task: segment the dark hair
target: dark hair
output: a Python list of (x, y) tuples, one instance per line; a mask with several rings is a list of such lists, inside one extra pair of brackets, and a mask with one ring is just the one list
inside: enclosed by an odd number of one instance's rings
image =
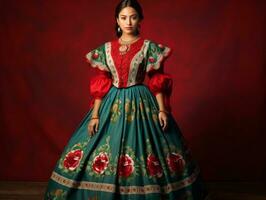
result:
[[(139, 4), (137, 0), (121, 0), (119, 4), (116, 6), (115, 13), (115, 28), (116, 36), (119, 37), (122, 35), (122, 31), (123, 30), (119, 31), (118, 30), (119, 25), (118, 25), (116, 20), (119, 16), (120, 11), (124, 8), (127, 7), (131, 7), (135, 9), (138, 14), (140, 20), (143, 20), (144, 19), (144, 15), (143, 14), (141, 5)], [(139, 30), (138, 29), (136, 33), (137, 35), (139, 34)]]

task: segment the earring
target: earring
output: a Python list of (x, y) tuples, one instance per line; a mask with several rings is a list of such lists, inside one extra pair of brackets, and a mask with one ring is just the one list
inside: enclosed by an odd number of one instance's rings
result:
[(118, 32), (121, 32), (121, 29), (118, 25)]

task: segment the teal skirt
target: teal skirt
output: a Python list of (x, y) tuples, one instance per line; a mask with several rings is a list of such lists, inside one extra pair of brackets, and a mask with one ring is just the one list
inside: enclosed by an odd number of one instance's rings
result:
[(193, 158), (184, 138), (175, 120), (171, 114), (169, 116), (168, 129), (164, 132), (159, 124), (158, 113), (159, 107), (156, 98), (151, 92), (145, 84), (139, 84), (126, 88), (118, 88), (113, 85), (102, 100), (99, 110), (99, 128), (95, 135), (89, 138), (88, 131), (88, 123), (92, 114), (92, 107), (87, 113), (74, 132), (57, 163), (53, 171), (46, 190), (44, 200), (98, 200), (142, 200), (146, 199), (157, 200), (191, 200), (200, 200), (204, 199), (207, 193), (203, 182), (198, 164)]

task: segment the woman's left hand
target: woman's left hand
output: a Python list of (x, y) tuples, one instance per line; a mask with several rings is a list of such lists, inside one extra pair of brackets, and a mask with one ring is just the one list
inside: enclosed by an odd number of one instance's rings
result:
[(159, 120), (159, 122), (164, 132), (168, 127), (168, 115), (164, 112), (159, 112), (158, 116)]

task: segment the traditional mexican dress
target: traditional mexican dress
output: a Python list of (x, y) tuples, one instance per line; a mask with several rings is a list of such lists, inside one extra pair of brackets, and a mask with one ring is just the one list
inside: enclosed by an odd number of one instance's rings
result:
[[(125, 55), (120, 55), (118, 39), (106, 42), (86, 54), (86, 59), (97, 73), (90, 81), (90, 92), (92, 99), (89, 110), (76, 129), (65, 148), (52, 173), (45, 195), (45, 199), (92, 200), (142, 200), (146, 199), (157, 200), (193, 200), (202, 200), (205, 196), (205, 189), (198, 164), (192, 157), (188, 146), (172, 114), (169, 115), (168, 128), (163, 132), (158, 119), (159, 106), (155, 97), (156, 93), (162, 93), (164, 104), (167, 110), (171, 113), (170, 99), (173, 83), (171, 76), (165, 73), (163, 69), (165, 59), (171, 54), (173, 49), (142, 37), (131, 45), (129, 50)], [(88, 124), (92, 114), (93, 104), (96, 98), (102, 100), (99, 110), (99, 129), (91, 138), (88, 134)], [(148, 84), (144, 84), (146, 73), (148, 77)]]

